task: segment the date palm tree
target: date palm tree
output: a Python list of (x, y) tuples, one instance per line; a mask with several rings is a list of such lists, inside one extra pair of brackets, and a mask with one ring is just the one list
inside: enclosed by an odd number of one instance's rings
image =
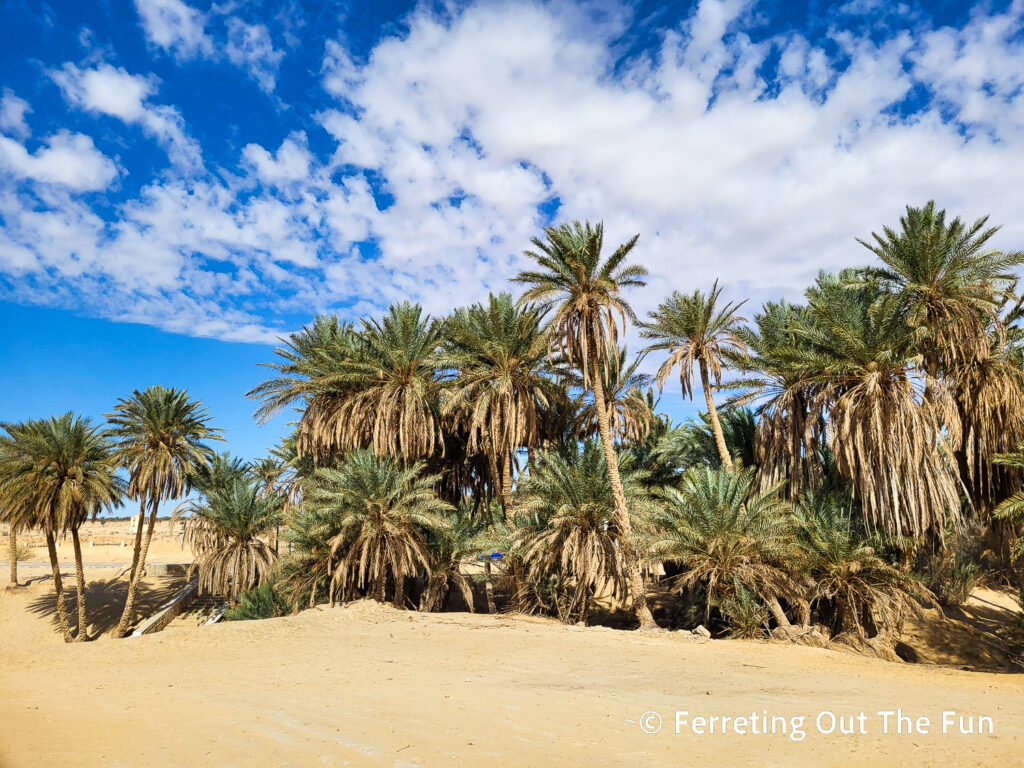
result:
[(352, 599), (359, 590), (366, 589), (373, 599), (384, 602), (389, 575), (395, 584), (394, 603), (401, 605), (404, 600), (404, 581), (428, 572), (430, 563), (426, 537), (426, 530), (447, 528), (448, 522), (443, 515), (453, 507), (438, 498), (433, 488), (438, 476), (420, 476), (423, 466), (420, 462), (407, 467), (388, 456), (378, 456), (369, 450), (358, 450), (350, 454), (339, 469), (319, 468), (304, 491), (304, 504), (321, 515), (333, 517), (338, 531), (329, 542), (334, 565), (330, 587), (331, 601), (340, 596), (342, 600)]
[[(537, 586), (552, 579), (560, 595), (559, 616), (567, 621), (587, 620), (594, 595), (610, 587), (612, 597), (629, 596), (629, 585), (624, 565), (624, 534), (618, 523), (610, 479), (602, 448), (596, 442), (588, 441), (580, 452), (567, 456), (551, 453), (542, 454), (536, 467), (522, 481), (517, 494), (517, 508), (524, 523), (514, 534), (512, 547), (521, 553), (531, 583)], [(637, 474), (626, 464), (621, 475), (623, 488), (633, 514), (645, 514), (653, 506)]]
[(698, 371), (717, 447), (724, 467), (730, 471), (734, 466), (726, 444), (712, 392), (712, 381), (716, 387), (721, 385), (723, 364), (728, 354), (745, 355), (747, 347), (737, 329), (746, 320), (736, 313), (745, 301), (718, 306), (721, 290), (716, 280), (708, 295), (698, 290), (690, 296), (675, 292), (653, 312), (649, 313), (651, 321), (641, 325), (641, 337), (653, 340), (644, 353), (667, 351), (668, 356), (658, 369), (656, 380), (661, 390), (673, 370), (678, 368), (683, 397), (694, 397), (693, 377), (695, 369)]
[(743, 600), (744, 593), (756, 595), (768, 607), (780, 627), (788, 627), (790, 623), (778, 599), (797, 600), (803, 593), (801, 585), (791, 574), (790, 565), (796, 555), (788, 505), (779, 499), (775, 489), (757, 493), (754, 487), (754, 470), (750, 468), (735, 470), (695, 467), (687, 471), (679, 488), (665, 488), (659, 494), (663, 504), (650, 516), (645, 543), (646, 559), (652, 564), (674, 562), (684, 569), (674, 582), (674, 587), (681, 591), (699, 586), (705, 593), (705, 622), (710, 619), (712, 608), (727, 605), (730, 601)]
[(185, 524), (185, 541), (193, 551), (195, 558), (194, 568), (198, 571), (200, 592), (229, 596), (233, 604), (241, 593), (266, 581), (278, 555), (268, 541), (281, 521), (282, 498), (274, 493), (263, 494), (258, 483), (246, 477), (236, 476), (227, 480), (225, 484), (204, 490), (204, 501), (193, 506)]
[[(131, 397), (119, 400), (112, 413), (106, 415), (109, 422), (108, 434), (117, 442), (118, 460), (129, 474), (128, 495), (141, 504), (128, 591), (124, 608), (114, 635), (123, 638), (134, 618), (135, 600), (146, 562), (160, 503), (186, 495), (192, 488), (202, 468), (210, 463), (213, 453), (204, 441), (221, 439), (219, 430), (209, 426), (209, 416), (199, 401), (191, 400), (185, 390), (153, 386), (141, 391), (135, 390)], [(143, 522), (148, 509), (149, 515), (148, 527), (143, 538)]]
[(531, 307), (517, 307), (510, 294), (489, 295), (488, 303), (455, 310), (446, 322), (440, 368), (456, 371), (447, 391), (441, 414), (453, 417), (468, 430), (468, 451), (489, 451), (495, 484), (500, 486), (500, 500), (506, 518), (510, 519), (509, 503), (512, 486), (512, 466), (516, 452), (521, 448), (535, 448), (539, 445), (541, 415), (564, 393), (551, 377), (547, 357), (547, 340), (541, 325), (541, 314)]
[(808, 308), (813, 322), (803, 330), (811, 351), (806, 358), (815, 392), (810, 407), (812, 418), (827, 425), (827, 438), (840, 475), (851, 482), (869, 528), (897, 538), (940, 535), (948, 523), (957, 524), (960, 514), (960, 486), (951, 455), (960, 443), (960, 423), (950, 389), (919, 366), (914, 344), (915, 329), (906, 325), (898, 304), (872, 284), (850, 289), (850, 274), (822, 275), (808, 293)]
[(66, 642), (71, 640), (71, 631), (67, 616), (55, 538), (71, 532), (75, 556), (78, 620), (77, 641), (88, 640), (84, 572), (79, 527), (105, 507), (119, 506), (124, 491), (123, 482), (116, 476), (117, 465), (111, 444), (86, 420), (69, 413), (50, 419), (2, 425), (6, 434), (0, 438), (0, 503), (10, 511), (10, 522), (21, 527), (39, 527), (44, 531), (57, 595), (58, 622)]
[(871, 242), (858, 241), (878, 257), (883, 266), (871, 266), (859, 271), (862, 278), (877, 282), (883, 290), (896, 296), (906, 323), (916, 331), (915, 344), (924, 359), (924, 367), (930, 376), (937, 378), (963, 362), (986, 357), (990, 351), (986, 324), (992, 324), (1000, 334), (1003, 330), (999, 313), (1000, 300), (1016, 281), (1014, 270), (1024, 262), (1024, 252), (1003, 252), (989, 247), (988, 242), (1000, 228), (986, 226), (988, 217), (983, 217), (968, 225), (958, 217), (947, 223), (946, 212), (930, 201), (922, 208), (907, 207), (898, 231), (885, 227), (882, 234), (872, 233)]
[(635, 246), (639, 234), (620, 246), (608, 258), (603, 258), (603, 224), (576, 223), (545, 228), (545, 240), (533, 238), (535, 249), (524, 253), (536, 262), (538, 269), (521, 272), (513, 281), (528, 287), (519, 300), (523, 303), (535, 303), (543, 310), (554, 310), (548, 328), (549, 358), (559, 353), (570, 366), (576, 366), (581, 372), (584, 386), (593, 393), (597, 411), (599, 431), (609, 474), (626, 575), (629, 585), (633, 610), (642, 629), (656, 625), (647, 603), (645, 588), (634, 544), (628, 506), (619, 472), (602, 374), (618, 364), (618, 341), (629, 320), (635, 320), (635, 314), (622, 294), (625, 288), (643, 285), (647, 270), (639, 264), (626, 264), (626, 258)]

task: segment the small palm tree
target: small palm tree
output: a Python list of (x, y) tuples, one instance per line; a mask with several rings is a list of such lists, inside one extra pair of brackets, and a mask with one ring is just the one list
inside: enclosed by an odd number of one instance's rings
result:
[(656, 378), (659, 388), (663, 387), (673, 369), (678, 368), (683, 397), (694, 398), (693, 376), (695, 367), (699, 374), (717, 447), (724, 467), (729, 471), (734, 467), (722, 431), (712, 392), (712, 379), (716, 387), (721, 385), (723, 362), (729, 354), (746, 355), (747, 348), (738, 330), (745, 319), (736, 313), (744, 302), (726, 304), (719, 309), (718, 305), (721, 289), (716, 281), (708, 295), (696, 290), (691, 296), (675, 292), (650, 315), (651, 321), (642, 325), (641, 336), (655, 341), (644, 352), (666, 351), (669, 355), (659, 368)]
[(354, 451), (339, 469), (319, 469), (305, 490), (304, 503), (321, 514), (334, 516), (338, 531), (330, 541), (334, 566), (330, 587), (332, 603), (338, 595), (343, 600), (353, 599), (357, 590), (366, 590), (373, 599), (384, 602), (388, 576), (395, 584), (394, 603), (401, 605), (404, 601), (404, 581), (428, 571), (430, 562), (426, 538), (426, 530), (447, 528), (448, 522), (443, 515), (452, 507), (439, 499), (433, 489), (438, 476), (420, 476), (421, 462), (405, 468), (391, 457), (379, 457), (367, 450)]
[(288, 525), (281, 538), (289, 543), (290, 553), (279, 562), (278, 590), (297, 612), (300, 607), (311, 607), (328, 599), (331, 593), (331, 582), (339, 557), (332, 549), (331, 543), (340, 533), (341, 519), (331, 507), (318, 508), (291, 505), (287, 508), (285, 520)]
[(513, 281), (528, 286), (520, 299), (522, 303), (536, 303), (542, 310), (553, 309), (548, 329), (549, 358), (557, 350), (569, 365), (580, 369), (584, 386), (592, 391), (597, 411), (599, 430), (610, 480), (626, 575), (629, 585), (633, 609), (641, 628), (654, 627), (655, 623), (647, 603), (645, 587), (633, 541), (628, 505), (619, 472), (602, 374), (618, 364), (618, 340), (628, 321), (636, 317), (622, 293), (625, 288), (644, 285), (645, 267), (624, 262), (638, 241), (638, 234), (619, 247), (606, 259), (602, 258), (603, 224), (577, 223), (545, 228), (546, 240), (534, 238), (535, 251), (526, 251), (526, 255), (537, 262), (539, 269), (521, 272)]
[(535, 448), (540, 442), (540, 417), (563, 393), (550, 376), (547, 355), (547, 340), (542, 328), (540, 313), (530, 307), (517, 307), (509, 294), (490, 295), (488, 304), (459, 309), (446, 321), (441, 368), (456, 371), (441, 412), (453, 416), (468, 429), (468, 447), (470, 451), (486, 450), (495, 475), (493, 481), (501, 488), (500, 499), (506, 518), (510, 519), (509, 503), (514, 456), (520, 448)]
[(185, 541), (191, 548), (195, 557), (194, 567), (198, 570), (200, 593), (206, 592), (217, 595), (227, 595), (234, 604), (241, 593), (266, 581), (278, 555), (268, 541), (281, 520), (282, 498), (274, 494), (262, 494), (258, 483), (243, 477), (233, 477), (223, 486), (205, 489), (203, 502), (194, 506), (185, 524)]
[[(517, 506), (523, 526), (513, 535), (513, 548), (521, 553), (530, 582), (539, 590), (547, 583), (554, 583), (559, 594), (558, 614), (566, 621), (587, 620), (594, 596), (609, 586), (613, 597), (629, 595), (623, 553), (625, 545), (615, 512), (613, 492), (602, 449), (593, 441), (585, 444), (582, 451), (573, 455), (543, 454), (535, 468), (522, 481), (517, 494)], [(652, 505), (639, 476), (626, 464), (621, 475), (627, 500), (634, 513), (644, 514)]]
[(851, 631), (863, 638), (868, 623), (884, 638), (898, 633), (906, 614), (921, 612), (915, 598), (929, 598), (928, 590), (909, 573), (893, 566), (880, 557), (850, 512), (852, 499), (846, 494), (807, 493), (794, 510), (798, 526), (798, 541), (801, 552), (802, 569), (813, 579), (812, 600), (816, 613), (829, 625), (832, 636)]
[[(110, 425), (108, 433), (118, 444), (118, 461), (129, 473), (128, 494), (141, 504), (128, 592), (123, 612), (114, 634), (118, 637), (124, 637), (134, 617), (134, 604), (146, 561), (160, 502), (181, 497), (190, 491), (203, 466), (210, 463), (213, 453), (204, 441), (221, 439), (218, 430), (209, 426), (209, 416), (199, 402), (190, 399), (184, 390), (154, 386), (141, 391), (136, 390), (128, 399), (121, 399), (107, 418)], [(148, 508), (149, 512), (148, 528), (143, 539), (143, 522)]]
[[(722, 466), (721, 455), (718, 451), (712, 423), (708, 414), (700, 413), (697, 418), (691, 419), (664, 435), (658, 442), (653, 453), (654, 458), (670, 466), (684, 469), (693, 466), (704, 466), (715, 468)], [(736, 457), (744, 467), (756, 466), (755, 447), (757, 424), (753, 411), (746, 408), (731, 408), (720, 413), (720, 424), (729, 455)]]
[(0, 506), (8, 509), (9, 523), (23, 528), (38, 527), (44, 530), (57, 596), (58, 621), (66, 642), (71, 640), (71, 632), (66, 613), (60, 569), (56, 551), (56, 536), (71, 532), (75, 554), (78, 619), (77, 641), (88, 640), (84, 571), (79, 531), (81, 525), (105, 507), (119, 506), (124, 492), (123, 482), (116, 476), (117, 466), (112, 446), (87, 420), (68, 413), (60, 417), (2, 426), (6, 434), (0, 437)]
[(731, 601), (742, 601), (745, 590), (767, 604), (780, 627), (790, 626), (778, 598), (797, 600), (802, 594), (802, 588), (790, 573), (789, 566), (795, 555), (793, 532), (786, 504), (779, 499), (774, 489), (761, 493), (753, 492), (754, 469), (731, 470), (692, 467), (685, 475), (680, 488), (666, 488), (659, 494), (663, 503), (649, 518), (645, 545), (648, 563), (655, 564), (673, 562), (684, 569), (675, 579), (675, 588), (680, 591), (701, 587), (705, 595), (705, 621), (710, 621), (712, 607), (721, 607)]

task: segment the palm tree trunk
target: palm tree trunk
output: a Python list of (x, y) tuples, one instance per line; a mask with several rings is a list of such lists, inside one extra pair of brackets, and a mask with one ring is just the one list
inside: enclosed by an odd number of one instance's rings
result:
[(129, 583), (135, 580), (135, 574), (138, 564), (141, 548), (145, 515), (145, 498), (140, 503), (139, 520), (138, 522), (133, 550), (133, 559), (129, 575)]
[(78, 628), (76, 641), (81, 642), (88, 640), (87, 625), (84, 568), (78, 527), (72, 529), (72, 535), (76, 565), (76, 588), (77, 596)]
[[(147, 532), (142, 541), (137, 562), (134, 569), (133, 577), (130, 581), (124, 609), (118, 625), (113, 636), (122, 639), (127, 633), (128, 629), (134, 620), (134, 606), (143, 571), (144, 571), (158, 510), (158, 502), (154, 500), (150, 516), (150, 520)], [(140, 510), (140, 533), (142, 522)]]
[(484, 564), (486, 577), (484, 586), (488, 612), (490, 614), (496, 613), (496, 604), (494, 598), (492, 579), (492, 568), (489, 554)]
[(641, 629), (652, 628), (656, 625), (647, 603), (645, 587), (639, 565), (638, 556), (634, 545), (630, 520), (614, 448), (601, 375), (596, 343), (591, 343), (590, 348), (591, 353), (592, 387), (594, 393), (598, 424), (613, 496), (616, 521), (620, 534), (620, 542), (626, 574), (629, 584), (633, 602), (632, 607)]
[(395, 592), (394, 603), (396, 607), (404, 609), (405, 607), (405, 578), (404, 574), (398, 574), (395, 578)]
[(10, 583), (9, 587), (13, 589), (20, 586), (18, 578), (17, 538), (17, 534), (16, 527), (11, 523), (9, 531), (10, 579)]
[(73, 642), (69, 626), (63, 591), (63, 586), (57, 554), (55, 539), (52, 532), (47, 531), (45, 535), (49, 555), (56, 594), (56, 605), (59, 624), (65, 643)]
[(502, 492), (503, 506), (505, 513), (507, 522), (511, 525), (513, 522), (511, 510), (512, 476), (512, 469), (511, 471), (512, 459), (510, 456), (505, 456), (502, 467)]
[(733, 463), (727, 448), (719, 419), (713, 398), (706, 364), (702, 360), (699, 364), (702, 386), (704, 393), (714, 436), (717, 448), (723, 465), (727, 471), (733, 471)]

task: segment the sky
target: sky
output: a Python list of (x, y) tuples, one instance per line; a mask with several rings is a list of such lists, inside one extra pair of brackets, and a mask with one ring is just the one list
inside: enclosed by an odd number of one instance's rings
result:
[[(259, 428), (244, 393), (263, 378), (276, 340), (326, 311), (348, 319), (379, 314), (394, 300), (417, 300), (434, 316), (511, 287), (507, 280), (527, 264), (522, 252), (543, 227), (570, 219), (604, 220), (609, 246), (641, 234), (634, 256), (651, 270), (648, 285), (629, 297), (642, 316), (673, 290), (707, 289), (717, 277), (749, 316), (766, 298), (798, 298), (818, 271), (866, 263), (857, 239), (896, 222), (905, 205), (935, 200), (953, 214), (1004, 225), (993, 243), (1006, 250), (1024, 248), (1024, 0), (985, 3), (782, 0), (703, 0), (691, 3), (548, 2), (344, 3), (172, 0), (4, 1), (0, 31), (0, 421), (75, 411), (98, 419), (131, 390), (158, 383), (183, 387), (205, 403), (235, 452), (249, 459), (261, 454), (287, 430), (287, 413)], [(665, 391), (662, 408), (677, 418), (695, 412), (674, 383)]]

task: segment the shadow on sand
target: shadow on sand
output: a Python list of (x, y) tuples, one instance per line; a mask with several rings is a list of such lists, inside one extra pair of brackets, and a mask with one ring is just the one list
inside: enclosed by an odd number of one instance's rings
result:
[[(116, 628), (124, 606), (128, 588), (128, 578), (86, 580), (86, 606), (90, 638), (95, 639)], [(139, 586), (135, 603), (136, 612), (134, 625), (141, 622), (174, 596), (186, 584), (183, 577), (168, 577), (148, 583), (144, 582)], [(43, 577), (50, 582), (50, 589), (31, 602), (27, 608), (38, 616), (49, 617), (55, 632), (60, 632), (56, 614), (56, 595), (52, 587), (52, 577)], [(78, 625), (77, 598), (73, 577), (64, 579), (64, 595), (73, 634)]]

